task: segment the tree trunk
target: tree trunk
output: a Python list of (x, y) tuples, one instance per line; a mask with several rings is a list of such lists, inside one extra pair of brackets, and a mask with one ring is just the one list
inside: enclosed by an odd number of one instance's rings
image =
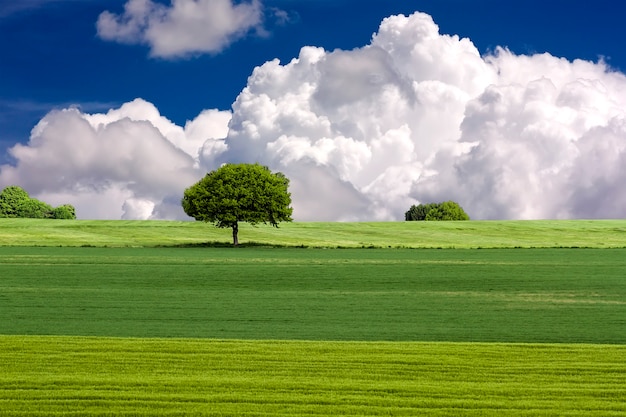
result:
[(239, 223), (235, 222), (232, 227), (233, 243), (234, 246), (238, 246), (238, 224)]

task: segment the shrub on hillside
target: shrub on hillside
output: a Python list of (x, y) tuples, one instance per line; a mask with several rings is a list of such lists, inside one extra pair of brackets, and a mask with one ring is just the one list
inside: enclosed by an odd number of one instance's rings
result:
[(53, 218), (58, 219), (76, 219), (75, 209), (73, 205), (67, 204), (65, 204), (55, 208), (52, 210)]
[(440, 203), (431, 203), (416, 205), (418, 206), (413, 205), (405, 214), (405, 221), (446, 221), (469, 220), (470, 218), (460, 205), (452, 200)]
[(0, 217), (18, 217), (19, 207), (23, 205), (30, 198), (27, 192), (21, 188), (16, 186), (8, 186), (0, 194)]
[(47, 218), (60, 219), (76, 219), (75, 208), (71, 205), (67, 204), (54, 208), (48, 204), (39, 200), (30, 197), (26, 191), (17, 186), (8, 186), (0, 194), (0, 217), (9, 218), (38, 218), (43, 219)]
[(52, 214), (53, 208), (48, 204), (39, 200), (33, 198), (29, 198), (29, 199), (22, 201), (19, 205), (16, 210), (16, 217), (21, 218), (40, 218), (38, 219), (52, 218)]

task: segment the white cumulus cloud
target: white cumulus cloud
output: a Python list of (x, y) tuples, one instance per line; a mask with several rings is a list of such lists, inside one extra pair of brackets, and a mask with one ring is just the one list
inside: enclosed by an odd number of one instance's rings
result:
[(217, 155), (224, 150), (223, 140), (218, 139), (226, 135), (230, 112), (204, 111), (183, 128), (178, 126), (159, 114), (155, 106), (138, 98), (104, 114), (85, 114), (74, 108), (51, 112), (39, 122), (32, 132), (29, 144), (15, 146), (9, 150), (16, 164), (0, 166), (0, 185), (19, 184), (31, 194), (53, 205), (68, 203), (76, 206), (78, 218), (133, 219), (153, 218), (176, 219), (186, 218), (179, 203), (184, 189), (199, 179), (203, 174), (198, 167), (198, 159), (203, 148), (212, 144), (213, 153)]
[(171, 5), (167, 6), (150, 0), (128, 0), (121, 15), (106, 11), (100, 14), (97, 23), (97, 31), (101, 39), (133, 44), (146, 44), (150, 46), (152, 57), (172, 58), (203, 53), (218, 53), (253, 30), (262, 31), (263, 8), (259, 0), (253, 0), (236, 4), (231, 0), (172, 0)]
[[(571, 61), (546, 54), (517, 55), (501, 47), (483, 57), (469, 39), (442, 34), (430, 16), (420, 12), (409, 16), (394, 16), (384, 19), (369, 45), (349, 51), (305, 47), (290, 63), (269, 62), (256, 68), (236, 102), (223, 160), (257, 160), (289, 173), (299, 186), (293, 188), (295, 215), (307, 219), (400, 219), (412, 203), (452, 200), (458, 201), (475, 219), (508, 219), (625, 217), (624, 161), (626, 105), (626, 76), (610, 70), (603, 62)], [(314, 210), (308, 210), (311, 201), (325, 202)]]
[(50, 113), (34, 129), (29, 143), (10, 149), (16, 164), (0, 167), (0, 185), (20, 184), (36, 197), (55, 204), (70, 203), (77, 205), (79, 216), (87, 218), (185, 218), (179, 203), (183, 190), (207, 172), (226, 162), (260, 162), (290, 177), (295, 220), (400, 220), (412, 204), (456, 200), (473, 219), (626, 218), (626, 75), (612, 70), (603, 62), (571, 61), (548, 54), (518, 55), (502, 47), (483, 57), (470, 40), (441, 33), (429, 15), (417, 13), (410, 15), (385, 18), (369, 44), (349, 51), (305, 46), (293, 60), (284, 64), (275, 59), (255, 68), (229, 112), (207, 110), (181, 127), (171, 123), (151, 104), (139, 99), (103, 114), (84, 114), (74, 109)]

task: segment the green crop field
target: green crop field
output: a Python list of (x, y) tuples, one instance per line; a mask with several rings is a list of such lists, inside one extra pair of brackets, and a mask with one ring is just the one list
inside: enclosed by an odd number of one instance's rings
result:
[(435, 415), (618, 416), (626, 412), (626, 221), (383, 223), (295, 223), (278, 229), (241, 227), (242, 248), (227, 247), (229, 232), (204, 224), (187, 222), (41, 221), (0, 218), (0, 416), (101, 415)]
[(610, 345), (481, 344), (431, 343), (244, 341), (177, 339), (130, 339), (8, 336), (0, 338), (0, 416), (94, 415), (103, 416), (186, 415), (283, 416), (376, 416), (391, 415), (414, 416), (503, 416), (623, 416), (626, 411), (626, 347)]
[(75, 335), (139, 337), (189, 337), (250, 339), (542, 342), (626, 343), (626, 249), (483, 249), (479, 250), (385, 249), (207, 248), (16, 248), (0, 248), (0, 334)]

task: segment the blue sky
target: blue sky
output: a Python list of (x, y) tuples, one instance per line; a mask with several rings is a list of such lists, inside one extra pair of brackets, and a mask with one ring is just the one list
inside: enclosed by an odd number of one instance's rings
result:
[[(186, 182), (227, 161), (259, 161), (292, 175), (296, 220), (398, 220), (411, 203), (453, 199), (459, 201), (472, 218), (571, 218), (626, 217), (625, 171), (626, 153), (626, 92), (625, 3), (608, 0), (589, 2), (565, 0), (242, 0), (0, 0), (0, 186), (19, 184), (41, 199), (77, 205), (79, 218), (181, 218), (179, 199)], [(107, 125), (120, 129), (118, 149), (133, 145), (132, 155), (121, 155), (104, 143)], [(145, 166), (176, 166), (152, 183)], [(123, 126), (123, 119), (148, 122), (153, 129), (139, 134), (141, 125)], [(92, 130), (81, 132), (74, 117), (90, 122)], [(183, 20), (175, 17), (187, 7), (197, 7)], [(219, 3), (222, 15), (234, 18), (211, 20)], [(382, 19), (401, 14), (411, 18), (389, 20), (383, 29)], [(323, 52), (303, 51), (304, 46), (323, 48)], [(166, 146), (186, 151), (182, 158)], [(40, 122), (39, 127), (30, 144), (31, 130)], [(109, 205), (94, 199), (105, 194)], [(76, 107), (75, 113), (53, 112)], [(380, 30), (380, 39), (374, 43), (372, 35)], [(203, 18), (195, 25), (194, 12)]]
[(367, 44), (383, 18), (395, 14), (423, 11), (431, 15), (441, 32), (470, 38), (482, 53), (504, 45), (516, 53), (549, 53), (571, 59), (579, 58), (594, 61), (603, 56), (614, 69), (626, 69), (626, 48), (622, 47), (626, 34), (623, 18), (626, 13), (626, 4), (614, 1), (574, 2), (566, 0), (507, 2), (489, 0), (265, 0), (266, 9), (277, 8), (288, 12), (291, 20), (283, 24), (269, 20), (266, 24), (269, 33), (265, 38), (253, 34), (235, 42), (221, 53), (173, 59), (150, 58), (148, 46), (127, 45), (101, 40), (96, 34), (96, 20), (104, 10), (121, 13), (126, 0), (23, 0), (19, 2), (0, 2), (0, 161), (6, 160), (6, 148), (14, 143), (27, 141), (31, 128), (51, 109), (77, 105), (88, 112), (102, 111), (139, 97), (154, 103), (167, 118), (181, 124), (206, 108), (228, 109), (244, 86), (253, 68), (275, 58), (288, 63), (306, 45), (319, 46), (328, 50), (357, 48)]

